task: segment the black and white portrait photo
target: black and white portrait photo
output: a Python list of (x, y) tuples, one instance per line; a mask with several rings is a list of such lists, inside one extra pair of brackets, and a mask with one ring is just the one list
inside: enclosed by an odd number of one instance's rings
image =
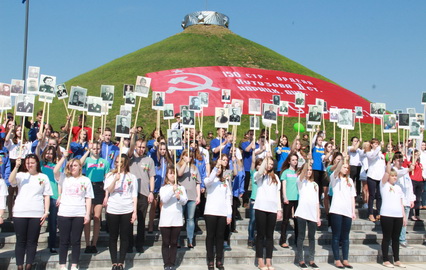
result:
[(325, 103), (324, 99), (322, 99), (316, 98), (316, 100), (315, 105), (319, 105), (320, 106), (322, 111), (324, 111), (323, 106), (324, 108), (324, 101)]
[(385, 103), (371, 103), (370, 106), (370, 114), (373, 116), (379, 117), (383, 116), (383, 115), (386, 111), (386, 107)]
[(222, 96), (221, 101), (224, 102), (230, 102), (231, 100), (231, 90), (229, 89), (222, 89)]
[(29, 66), (28, 69), (28, 76), (26, 77), (31, 78), (33, 78), (38, 79), (40, 74), (40, 67), (33, 66)]
[(173, 104), (165, 104), (164, 106), (163, 115), (163, 119), (166, 120), (170, 119), (170, 120), (174, 119), (174, 108)]
[(355, 106), (355, 117), (358, 119), (362, 119), (363, 117), (363, 108), (359, 106)]
[(73, 86), (71, 88), (70, 94), (70, 98), (68, 102), (68, 108), (70, 109), (74, 109), (82, 111), (84, 109), (87, 93), (87, 89), (81, 87), (77, 87)]
[(229, 125), (240, 125), (241, 121), (241, 108), (238, 107), (232, 108), (233, 107), (229, 108)]
[(314, 125), (321, 125), (322, 113), (323, 104), (320, 105), (309, 105), (308, 122), (309, 124)]
[(11, 88), (10, 84), (2, 83), (0, 83), (0, 95), (3, 96), (10, 96), (11, 94)]
[(264, 122), (272, 123), (276, 124), (277, 118), (277, 106), (273, 104), (269, 104), (265, 103), (264, 105), (263, 103), (263, 118)]
[(259, 116), (250, 116), (250, 129), (253, 130), (259, 130), (260, 128), (260, 123)]
[(229, 112), (227, 108), (215, 108), (215, 127), (218, 128), (227, 128), (229, 123)]
[(136, 82), (135, 85), (135, 92), (136, 96), (145, 97), (145, 98), (148, 97), (149, 93), (149, 90), (151, 82), (151, 78), (141, 76), (137, 76)]
[(415, 108), (407, 108), (407, 112), (410, 116), (411, 117), (415, 117), (416, 116), (416, 112)]
[(152, 108), (155, 110), (163, 110), (165, 102), (165, 92), (158, 92), (154, 91), (152, 94)]
[(101, 85), (101, 91), (100, 95), (101, 95), (103, 101), (107, 102), (108, 104), (112, 104), (114, 99), (114, 86), (112, 85)]
[(56, 87), (56, 95), (58, 99), (59, 100), (64, 99), (68, 97), (68, 93), (66, 87), (66, 85), (64, 84), (58, 84)]
[(125, 104), (133, 107), (134, 107), (136, 103), (136, 97), (134, 92), (132, 92), (128, 91), (127, 93), (126, 91)]
[(3, 110), (10, 110), (12, 108), (11, 97), (9, 96), (1, 96), (0, 99), (0, 109)]
[(204, 92), (200, 92), (199, 91), (198, 96), (200, 100), (200, 106), (203, 107), (208, 107), (209, 101), (209, 93)]
[(40, 80), (39, 93), (41, 95), (54, 97), (55, 95), (56, 76), (44, 75), (43, 74), (40, 76)]
[(329, 121), (332, 122), (337, 123), (338, 121), (338, 109), (336, 108), (330, 108), (330, 114)]
[(421, 103), (422, 105), (426, 105), (426, 92), (422, 92), (422, 98)]
[(295, 107), (301, 108), (305, 107), (305, 94), (301, 92), (299, 92), (295, 94)]
[(126, 98), (126, 93), (129, 92), (134, 92), (134, 85), (128, 84), (124, 84), (123, 87), (123, 98)]
[(416, 120), (415, 118), (410, 118), (409, 129), (409, 138), (412, 139), (420, 139), (421, 137), (420, 125)]
[(409, 123), (410, 117), (408, 113), (402, 113), (398, 114), (398, 127), (402, 129), (409, 129)]
[(282, 115), (288, 115), (289, 113), (289, 105), (288, 101), (280, 101), (279, 108), (279, 114)]
[(122, 116), (126, 116), (126, 117), (131, 115), (132, 111), (132, 106), (126, 105), (120, 105), (120, 115)]
[(89, 96), (87, 98), (87, 107), (88, 115), (91, 116), (101, 116), (102, 114), (102, 102), (103, 102), (101, 97)]
[(117, 115), (116, 117), (116, 121), (115, 136), (118, 137), (126, 138), (130, 138), (130, 133), (131, 117), (129, 116), (125, 116)]
[(24, 92), (24, 86), (25, 82), (24, 80), (12, 79), (11, 84), (11, 95), (14, 96), (25, 93)]
[(18, 95), (16, 98), (16, 115), (20, 116), (24, 116), (31, 117), (33, 116), (34, 107), (35, 97), (34, 95), (27, 94), (25, 95)]
[(190, 96), (189, 99), (189, 109), (198, 112), (201, 110), (200, 100), (199, 96)]
[(421, 128), (424, 128), (424, 113), (416, 113), (416, 120), (419, 124)]
[(179, 129), (168, 129), (167, 132), (167, 143), (168, 149), (174, 149), (179, 150), (177, 149), (182, 149), (183, 145), (182, 140), (182, 136), (183, 130)]
[(28, 78), (26, 84), (25, 83), (26, 89), (26, 94), (32, 94), (34, 95), (38, 93), (38, 79), (34, 78)]
[(279, 95), (273, 95), (272, 98), (272, 103), (277, 106), (281, 105), (280, 104), (281, 98)]
[(183, 127), (188, 128), (194, 128), (195, 126), (195, 115), (194, 111), (188, 110), (183, 110), (181, 114), (182, 116), (182, 123)]
[(353, 120), (353, 114), (352, 110), (346, 109), (339, 109), (338, 112), (338, 126), (341, 128), (348, 129), (352, 129), (354, 125)]
[(254, 99), (250, 98), (249, 101), (249, 114), (256, 114), (260, 115), (261, 113), (261, 99)]

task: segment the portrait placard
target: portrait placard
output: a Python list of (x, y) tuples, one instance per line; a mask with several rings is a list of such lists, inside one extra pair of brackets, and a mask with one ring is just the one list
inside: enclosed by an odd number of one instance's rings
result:
[(33, 66), (29, 66), (28, 69), (28, 74), (27, 78), (33, 78), (38, 80), (40, 73), (40, 67)]
[(192, 110), (193, 110), (198, 113), (199, 111), (200, 113), (201, 109), (200, 99), (198, 95), (196, 96), (189, 96), (189, 109)]
[(42, 74), (41, 76), (40, 74), (40, 82), (38, 94), (41, 95), (50, 97), (54, 97), (55, 95), (56, 76), (46, 75)]
[(224, 102), (230, 102), (231, 100), (231, 90), (229, 89), (222, 89), (222, 96), (221, 101)]
[(208, 107), (209, 101), (209, 93), (203, 92), (199, 92), (198, 94), (200, 101), (200, 106), (203, 107)]
[(281, 105), (280, 104), (281, 99), (280, 95), (273, 95), (272, 98), (272, 103), (277, 106)]
[(261, 113), (261, 99), (254, 99), (250, 98), (249, 101), (249, 114), (255, 114), (260, 115)]
[(396, 133), (397, 131), (397, 124), (396, 115), (394, 114), (385, 114), (383, 117), (383, 132), (386, 133)]
[(153, 91), (152, 98), (152, 109), (157, 110), (162, 110), (164, 109), (165, 99), (165, 92), (159, 92)]
[(123, 98), (126, 98), (126, 93), (129, 92), (134, 92), (134, 85), (128, 84), (124, 84), (123, 87)]
[(424, 128), (424, 113), (416, 113), (416, 120), (419, 124), (421, 128)]
[(306, 114), (306, 130), (307, 132), (311, 132), (315, 129), (313, 129), (314, 125), (309, 123), (309, 114)]
[(54, 103), (53, 102), (54, 97), (50, 96), (39, 95), (38, 101), (44, 103), (44, 102), (52, 104), (50, 103)]
[(232, 99), (231, 106), (229, 107), (236, 108), (240, 108), (241, 114), (243, 114), (243, 110), (244, 100), (238, 99)]
[(181, 114), (184, 110), (189, 110), (189, 105), (180, 105), (180, 110)]
[(421, 139), (421, 135), (420, 124), (417, 122), (415, 117), (410, 117), (409, 122), (410, 122), (409, 127), (409, 139)]
[(135, 107), (136, 105), (136, 97), (134, 92), (127, 91), (126, 94), (125, 101), (125, 105), (132, 106), (130, 107)]
[(132, 106), (126, 105), (120, 105), (120, 115), (122, 116), (126, 116), (126, 117), (131, 115), (132, 113)]
[(174, 119), (174, 104), (165, 104), (163, 114), (163, 119), (165, 120), (169, 120), (170, 118), (170, 120)]
[(73, 109), (81, 111), (85, 110), (84, 109), (87, 93), (87, 89), (80, 87), (76, 86), (72, 86), (71, 89), (70, 94), (70, 98), (68, 101), (68, 107), (69, 109)]
[(172, 149), (179, 150), (183, 149), (182, 135), (183, 131), (182, 129), (168, 129), (167, 132), (167, 145), (168, 149)]
[(355, 106), (355, 117), (358, 119), (362, 119), (363, 117), (363, 108), (359, 106)]
[(87, 115), (92, 116), (101, 116), (102, 114), (102, 104), (103, 102), (101, 97), (90, 96), (88, 97), (87, 98)]
[(182, 126), (185, 128), (195, 128), (195, 112), (191, 110), (183, 110), (182, 113), (182, 117), (181, 115), (182, 121)]
[(24, 90), (25, 82), (24, 80), (14, 79), (12, 79), (11, 82), (11, 96), (16, 96), (20, 94), (24, 94)]
[(409, 128), (409, 121), (410, 117), (408, 113), (400, 113), (398, 116), (398, 128), (404, 129), (408, 130)]
[(411, 117), (415, 117), (416, 116), (416, 112), (415, 108), (407, 108), (407, 112), (410, 116)]
[(108, 115), (109, 111), (109, 103), (108, 103), (104, 101), (102, 101), (102, 106), (101, 111), (102, 109), (101, 114), (104, 115)]
[(240, 125), (241, 123), (241, 108), (239, 107), (232, 107), (230, 108), (229, 109), (229, 125)]
[(386, 104), (384, 103), (371, 103), (370, 106), (370, 115), (373, 116), (377, 117), (381, 117), (385, 114), (386, 110)]
[(16, 96), (16, 115), (19, 116), (33, 117), (35, 99), (34, 95), (27, 94), (25, 95), (20, 95)]
[(277, 106), (273, 104), (270, 104), (264, 103), (263, 106), (262, 114), (263, 118), (262, 117), (263, 122), (267, 123), (276, 124), (277, 122)]
[(289, 113), (289, 105), (288, 101), (280, 101), (279, 110), (279, 114), (282, 115), (288, 115)]
[(353, 129), (354, 127), (354, 119), (352, 110), (348, 109), (338, 109), (338, 127), (342, 128), (343, 129)]
[(218, 128), (228, 128), (229, 122), (229, 112), (227, 108), (216, 107), (215, 110), (215, 127)]
[(11, 85), (6, 83), (0, 83), (0, 96), (11, 96)]
[(9, 96), (0, 96), (0, 109), (3, 110), (10, 110), (12, 107), (11, 101), (11, 97)]
[(149, 91), (151, 82), (151, 78), (148, 77), (138, 76), (137, 77), (135, 85), (135, 95), (138, 96), (147, 98), (149, 94)]
[(426, 92), (422, 92), (422, 98), (421, 103), (422, 105), (426, 105)]
[(28, 78), (25, 85), (26, 89), (26, 94), (30, 94), (37, 95), (38, 93), (38, 79), (36, 78)]
[(60, 84), (56, 85), (56, 95), (58, 99), (59, 100), (64, 99), (68, 97), (68, 92), (66, 88), (66, 86), (63, 82), (63, 84)]
[(336, 108), (330, 108), (330, 112), (329, 121), (332, 122), (337, 123), (338, 121), (338, 110), (340, 109)]
[(250, 129), (253, 130), (260, 130), (260, 123), (259, 116), (250, 116)]
[(321, 105), (309, 105), (308, 119), (308, 123), (312, 125), (321, 125), (322, 114), (323, 104), (319, 104)]
[(115, 87), (112, 85), (101, 85), (101, 89), (100, 96), (101, 96), (103, 101), (107, 102), (109, 104), (113, 104), (114, 98), (114, 91)]
[(295, 94), (295, 107), (300, 108), (304, 108), (305, 106), (305, 93), (299, 92)]
[(115, 136), (117, 137), (126, 138), (130, 138), (130, 130), (131, 116), (126, 116), (118, 115), (117, 114), (116, 119)]

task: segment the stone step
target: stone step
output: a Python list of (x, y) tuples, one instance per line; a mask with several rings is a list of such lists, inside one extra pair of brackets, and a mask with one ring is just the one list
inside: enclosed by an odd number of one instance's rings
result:
[[(380, 245), (350, 245), (349, 260), (354, 266), (359, 265), (359, 269), (367, 269), (366, 267), (371, 264), (373, 269), (377, 268), (384, 269), (381, 265), (381, 250)], [(162, 269), (161, 247), (150, 247), (143, 253), (135, 253), (127, 254), (126, 261), (126, 269)], [(198, 246), (191, 250), (184, 248), (178, 250), (177, 266), (181, 269), (206, 269), (206, 252), (204, 246), (198, 248)], [(245, 269), (250, 268), (255, 269), (255, 251), (242, 247), (236, 247), (231, 251), (225, 252), (225, 259), (224, 264), (227, 269), (238, 270), (243, 268), (233, 268), (232, 266), (236, 265), (240, 266), (244, 265)], [(104, 247), (98, 254), (94, 255), (86, 254), (82, 253), (80, 257), (80, 269), (106, 269), (111, 266), (109, 251)], [(400, 249), (400, 259), (402, 262), (412, 264), (413, 268), (408, 269), (426, 269), (425, 265), (417, 263), (426, 261), (426, 247), (422, 245), (413, 245), (413, 249)], [(282, 249), (275, 245), (273, 256), (273, 263), (276, 269), (297, 269), (294, 264), (295, 252), (293, 248), (287, 249)], [(316, 263), (323, 269), (335, 269), (330, 263), (334, 262), (330, 246), (325, 246), (317, 245), (315, 259)], [(39, 250), (36, 255), (37, 269), (57, 269), (58, 265), (58, 255), (50, 255), (47, 250)], [(14, 250), (7, 250), (0, 253), (0, 266), (2, 270), (4, 266), (10, 266), (9, 269), (16, 269), (15, 265)]]

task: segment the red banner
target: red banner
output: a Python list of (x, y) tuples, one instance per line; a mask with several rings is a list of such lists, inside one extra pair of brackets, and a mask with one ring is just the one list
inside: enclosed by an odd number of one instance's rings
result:
[(306, 97), (305, 108), (302, 108), (301, 114), (303, 118), (308, 110), (308, 105), (315, 104), (317, 98), (325, 100), (328, 108), (342, 108), (354, 110), (356, 105), (362, 107), (364, 116), (362, 122), (372, 123), (372, 119), (369, 115), (370, 103), (360, 96), (346, 89), (334, 84), (308, 76), (279, 71), (239, 67), (212, 66), (214, 67), (200, 67), (176, 69), (157, 72), (147, 74), (152, 80), (151, 88), (155, 91), (166, 92), (165, 103), (173, 103), (175, 112), (179, 112), (179, 105), (189, 105), (189, 96), (195, 96), (200, 92), (209, 92), (209, 106), (204, 109), (204, 115), (214, 115), (216, 107), (223, 107), (222, 96), (222, 89), (231, 89), (231, 99), (237, 99), (244, 100), (243, 114), (248, 114), (248, 98), (256, 98), (261, 99), (263, 103), (272, 103), (272, 95), (280, 95), (282, 101), (289, 101), (289, 116), (298, 116), (298, 108), (294, 107), (296, 93), (304, 93)]

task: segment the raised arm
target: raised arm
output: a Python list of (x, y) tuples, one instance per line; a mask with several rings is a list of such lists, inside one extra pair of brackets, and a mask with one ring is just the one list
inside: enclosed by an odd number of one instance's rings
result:
[(16, 163), (14, 168), (11, 173), (9, 177), (9, 182), (12, 186), (16, 186), (17, 182), (16, 180), (16, 176), (17, 174), (22, 161), (19, 157), (17, 160), (16, 158)]
[(309, 166), (309, 162), (310, 161), (306, 162), (305, 163), (303, 166), (298, 178), (299, 178), (299, 180), (300, 182), (304, 180), (307, 174), (307, 171), (310, 165)]
[(68, 152), (65, 152), (61, 159), (59, 161), (55, 166), (53, 171), (55, 180), (58, 182), (59, 182), (60, 178), (60, 170), (62, 167), (69, 154)]

